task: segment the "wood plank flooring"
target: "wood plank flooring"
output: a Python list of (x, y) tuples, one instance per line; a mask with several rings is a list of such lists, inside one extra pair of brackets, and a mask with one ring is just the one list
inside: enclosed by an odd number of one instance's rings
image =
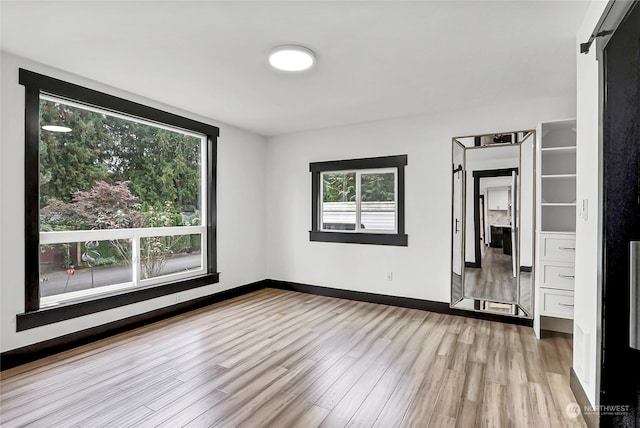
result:
[(516, 278), (513, 277), (512, 262), (512, 256), (504, 254), (502, 248), (494, 248), (481, 245), (481, 254), (482, 268), (475, 268), (465, 267), (464, 289), (465, 297), (477, 299), (508, 303), (517, 303)]
[(571, 341), (565, 337), (549, 337), (537, 342), (532, 330), (527, 327), (271, 289), (264, 289), (2, 372), (0, 382), (0, 422), (3, 427), (212, 427), (565, 427), (585, 426), (583, 418), (568, 419), (563, 410), (574, 398), (570, 390), (568, 375), (571, 362)]

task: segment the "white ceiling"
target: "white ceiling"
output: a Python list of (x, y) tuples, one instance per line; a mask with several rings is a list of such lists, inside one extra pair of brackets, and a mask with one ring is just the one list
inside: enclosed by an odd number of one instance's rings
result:
[[(589, 3), (584, 1), (311, 1), (232, 1), (5, 1), (1, 2), (2, 46), (4, 50), (199, 114), (268, 136), (311, 129), (547, 96), (571, 96), (575, 94), (575, 35)], [(266, 67), (266, 54), (273, 46), (290, 43), (303, 45), (315, 51), (319, 62), (313, 71), (300, 75), (281, 74)]]

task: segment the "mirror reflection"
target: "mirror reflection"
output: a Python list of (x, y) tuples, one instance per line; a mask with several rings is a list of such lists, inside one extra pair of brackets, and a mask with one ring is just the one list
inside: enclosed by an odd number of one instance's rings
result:
[(452, 150), (453, 171), (452, 190), (452, 307), (531, 318), (532, 313), (532, 288), (531, 273), (533, 261), (534, 131), (518, 131), (506, 133), (454, 138)]

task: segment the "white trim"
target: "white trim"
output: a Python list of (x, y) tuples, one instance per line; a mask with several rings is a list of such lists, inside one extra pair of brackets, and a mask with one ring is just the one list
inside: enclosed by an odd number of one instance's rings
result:
[[(79, 302), (118, 293), (195, 277), (207, 274), (208, 268), (207, 240), (208, 194), (207, 187), (209, 179), (207, 175), (209, 147), (207, 135), (159, 122), (126, 114), (95, 105), (85, 104), (41, 91), (39, 95), (40, 100), (56, 103), (106, 116), (113, 117), (151, 127), (161, 129), (188, 137), (199, 139), (199, 169), (200, 173), (199, 194), (200, 225), (146, 228), (79, 230), (48, 232), (39, 232), (39, 246), (93, 241), (128, 240), (131, 246), (131, 256), (130, 265), (131, 281), (62, 293), (40, 298), (40, 308), (49, 307), (71, 302)], [(141, 253), (141, 238), (169, 236), (186, 236), (196, 234), (200, 236), (200, 250), (199, 267), (145, 279), (141, 279), (140, 251)]]
[[(320, 223), (317, 228), (321, 231), (326, 232), (355, 233), (375, 233), (398, 234), (398, 167), (390, 167), (388, 168), (355, 169), (328, 171), (321, 171), (319, 183), (320, 189), (319, 213)], [(394, 214), (395, 226), (393, 230), (385, 229), (361, 229), (362, 219), (361, 180), (362, 175), (386, 174), (391, 172), (394, 176)], [(356, 207), (355, 217), (356, 215), (355, 230), (344, 230), (326, 229), (323, 227), (324, 221), (323, 215), (324, 185), (324, 174), (350, 174), (355, 173), (356, 197), (355, 203)]]
[[(41, 232), (40, 237), (40, 245), (94, 241), (102, 241), (120, 239), (128, 239), (131, 243), (131, 282), (114, 284), (53, 295), (40, 298), (40, 307), (54, 306), (64, 303), (83, 300), (90, 298), (121, 291), (176, 281), (206, 274), (207, 270), (205, 263), (207, 259), (206, 240), (206, 226), (181, 226), (177, 227), (120, 229), (56, 232)], [(201, 247), (199, 268), (162, 275), (152, 278), (144, 279), (140, 278), (140, 238), (149, 237), (200, 234)]]
[(145, 228), (117, 229), (105, 229), (83, 230), (44, 232), (40, 232), (40, 245), (45, 245), (62, 243), (109, 240), (122, 239), (132, 239), (135, 237), (150, 237), (193, 234), (202, 234), (206, 232), (206, 226), (184, 226)]
[(573, 145), (575, 146), (565, 146), (553, 147), (541, 148), (541, 152), (563, 151), (576, 151), (577, 147), (577, 146)]
[(204, 275), (206, 271), (202, 266), (202, 257), (201, 259), (200, 268), (196, 269), (188, 270), (183, 271), (185, 272), (177, 272), (169, 274), (162, 275), (152, 278), (146, 279), (142, 279), (138, 282), (140, 286), (144, 286), (155, 285), (163, 283), (176, 281), (181, 279), (185, 279), (200, 275)]
[(206, 143), (206, 136), (203, 134), (196, 133), (178, 127), (172, 126), (159, 122), (155, 122), (147, 119), (143, 119), (138, 117), (99, 107), (68, 100), (59, 96), (51, 95), (45, 92), (40, 92), (40, 99), (61, 104), (68, 105), (68, 106), (93, 112), (94, 113), (103, 114), (125, 120), (127, 120), (141, 124), (155, 127), (166, 130), (201, 139)]
[(356, 171), (357, 177), (358, 201), (358, 208), (361, 208), (361, 178), (364, 173), (364, 175), (383, 174), (392, 173), (394, 177), (394, 218), (395, 222), (393, 230), (383, 229), (360, 229), (362, 222), (361, 211), (360, 209), (358, 217), (360, 220), (357, 224), (357, 232), (362, 233), (368, 233), (372, 231), (375, 233), (382, 233), (397, 234), (398, 226), (398, 204), (397, 200), (398, 196), (398, 168), (395, 167), (388, 168), (368, 169)]
[(122, 291), (131, 291), (137, 289), (174, 281), (185, 279), (206, 274), (206, 270), (203, 268), (201, 262), (201, 268), (187, 271), (163, 275), (153, 278), (138, 281), (138, 282), (129, 282), (96, 287), (43, 297), (40, 298), (40, 307), (43, 308), (55, 306), (66, 303), (81, 301), (112, 294)]
[(59, 305), (59, 304), (82, 300), (100, 295), (113, 293), (119, 291), (134, 288), (133, 282), (129, 282), (125, 283), (115, 284), (104, 286), (74, 291), (61, 294), (48, 296), (40, 298), (40, 308), (55, 306)]

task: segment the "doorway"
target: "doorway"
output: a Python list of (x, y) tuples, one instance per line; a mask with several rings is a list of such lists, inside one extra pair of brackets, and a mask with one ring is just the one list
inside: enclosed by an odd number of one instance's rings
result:
[(500, 248), (509, 258), (509, 263), (516, 259), (516, 253), (512, 250), (518, 242), (512, 237), (516, 224), (511, 219), (516, 218), (516, 204), (512, 202), (516, 201), (516, 185), (511, 183), (504, 185), (511, 190), (505, 193), (505, 200), (507, 205), (502, 207), (503, 215), (502, 219), (493, 225), (488, 214), (492, 207), (485, 188), (480, 184), (483, 179), (502, 177), (507, 178), (518, 174), (519, 168), (506, 168), (491, 170), (479, 170), (473, 171), (474, 201), (474, 209), (475, 263), (467, 263), (467, 267), (483, 268), (483, 257), (486, 253), (487, 247)]

